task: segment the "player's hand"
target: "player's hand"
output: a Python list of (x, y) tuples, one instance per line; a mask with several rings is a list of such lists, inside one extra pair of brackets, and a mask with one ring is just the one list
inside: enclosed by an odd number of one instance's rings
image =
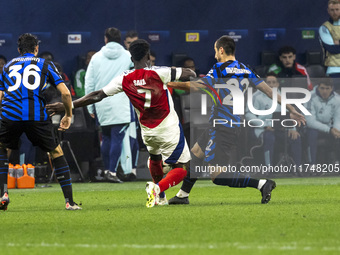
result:
[(46, 105), (46, 107), (47, 111), (51, 112), (50, 116), (52, 116), (59, 112), (63, 112), (65, 109), (63, 104), (64, 103), (58, 102), (55, 103)]
[(295, 140), (299, 138), (300, 136), (300, 134), (295, 130), (290, 129), (288, 132), (288, 137), (292, 139), (293, 140)]
[(306, 121), (304, 115), (303, 115), (299, 113), (298, 113), (295, 109), (291, 111), (290, 114), (290, 118), (296, 120), (298, 124), (299, 128), (301, 125), (301, 124), (305, 125), (306, 123)]
[(91, 113), (90, 116), (90, 117), (94, 119), (95, 118), (95, 114)]
[(59, 128), (57, 129), (60, 131), (64, 131), (68, 129), (70, 127), (72, 118), (71, 116), (66, 116), (66, 115), (61, 119)]

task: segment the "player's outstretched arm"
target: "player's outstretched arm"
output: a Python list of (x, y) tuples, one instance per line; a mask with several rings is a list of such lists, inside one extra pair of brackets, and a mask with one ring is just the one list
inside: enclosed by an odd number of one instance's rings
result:
[[(74, 101), (73, 102), (73, 107), (76, 108), (86, 106), (100, 101), (107, 96), (103, 91), (104, 90), (99, 90), (90, 93), (87, 95)], [(51, 115), (55, 114), (55, 113), (64, 111), (65, 110), (63, 104), (59, 102), (55, 103), (46, 105), (46, 109), (52, 113)]]
[[(186, 91), (190, 91), (190, 78), (194, 78), (196, 77), (196, 73), (192, 70), (188, 68), (180, 68), (181, 72), (180, 78), (179, 76), (178, 79), (179, 80), (181, 81), (172, 81), (167, 83), (167, 86), (172, 88)], [(176, 68), (174, 67), (172, 67), (172, 71), (176, 70)], [(178, 67), (177, 69), (179, 69)]]
[(74, 108), (82, 107), (85, 106), (96, 103), (100, 101), (106, 97), (108, 96), (102, 91), (104, 90), (98, 90), (93, 92), (92, 92), (85, 96), (74, 101), (73, 102)]
[(188, 68), (182, 68), (182, 73), (180, 77), (179, 78), (180, 81), (190, 81), (190, 78), (194, 78), (196, 77), (196, 73), (192, 70)]
[(190, 91), (190, 90), (194, 91), (198, 91), (200, 87), (201, 88), (205, 88), (204, 83), (203, 81), (199, 80), (198, 81), (194, 81), (178, 82), (169, 82), (168, 81), (167, 86), (175, 89), (178, 89), (186, 91)]

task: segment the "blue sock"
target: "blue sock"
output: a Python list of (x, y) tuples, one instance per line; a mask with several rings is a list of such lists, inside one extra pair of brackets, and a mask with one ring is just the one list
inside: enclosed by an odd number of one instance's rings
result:
[(65, 199), (65, 203), (69, 202), (72, 206), (73, 204), (72, 184), (70, 170), (68, 165), (64, 156), (62, 156), (57, 158), (53, 159), (53, 161), (55, 169), (55, 173), (64, 195)]

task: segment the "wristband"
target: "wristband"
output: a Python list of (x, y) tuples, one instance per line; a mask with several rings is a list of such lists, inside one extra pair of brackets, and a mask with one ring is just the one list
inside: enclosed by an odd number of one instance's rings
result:
[(72, 109), (74, 109), (74, 105), (72, 100), (71, 104), (72, 102)]

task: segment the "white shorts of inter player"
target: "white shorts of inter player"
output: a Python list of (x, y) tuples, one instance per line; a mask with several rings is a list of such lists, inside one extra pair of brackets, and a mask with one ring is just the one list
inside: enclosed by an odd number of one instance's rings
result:
[(161, 154), (163, 162), (168, 164), (181, 163), (187, 163), (191, 159), (190, 155), (190, 151), (185, 138), (183, 132), (182, 128), (178, 125), (173, 127), (165, 129), (164, 132), (157, 132), (156, 136), (149, 134), (142, 134), (143, 140), (150, 154), (157, 155)]

